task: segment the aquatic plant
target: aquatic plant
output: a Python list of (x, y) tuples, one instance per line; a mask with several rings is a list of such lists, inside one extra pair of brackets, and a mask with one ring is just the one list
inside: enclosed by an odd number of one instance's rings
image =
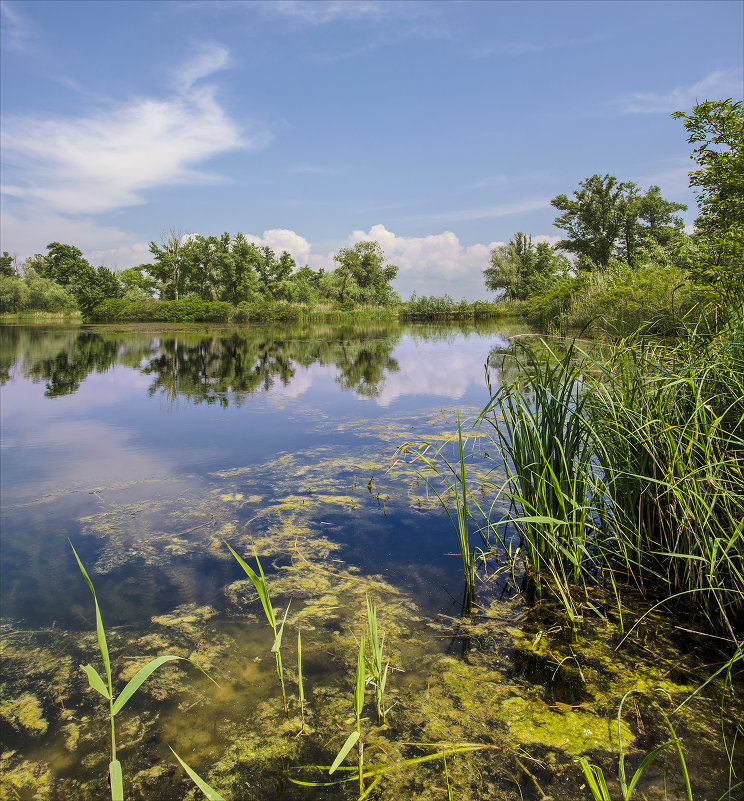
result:
[(170, 749), (189, 777), (194, 783), (210, 801), (225, 801), (225, 799), (215, 790), (197, 773), (171, 748)]
[(605, 360), (595, 359), (592, 364), (594, 377), (585, 410), (597, 432), (596, 456), (604, 473), (610, 501), (603, 523), (622, 558), (614, 562), (641, 585), (657, 586), (676, 601), (691, 605), (709, 625), (740, 645), (744, 615), (744, 475), (741, 471), (744, 445), (744, 327), (740, 312), (715, 336), (695, 328), (686, 338), (671, 345), (634, 338), (619, 343)]
[(281, 646), (284, 627), (289, 610), (289, 603), (280, 626), (278, 623), (269, 596), (267, 582), (259, 559), (254, 548), (254, 554), (260, 575), (255, 572), (233, 549), (229, 544), (225, 542), (228, 548), (253, 583), (261, 601), (266, 618), (274, 633), (274, 640), (271, 650), (275, 657), (276, 668), (281, 687), (285, 717), (288, 718), (289, 714), (285, 687), (283, 666), (281, 654)]
[(198, 665), (182, 657), (166, 655), (155, 658), (142, 667), (128, 683), (115, 699), (114, 696), (111, 663), (104, 626), (94, 586), (77, 553), (70, 543), (78, 565), (94, 598), (97, 636), (99, 648), (106, 678), (106, 683), (98, 672), (90, 664), (80, 667), (87, 675), (90, 687), (105, 697), (109, 702), (111, 753), (111, 760), (109, 766), (109, 776), (112, 801), (123, 801), (123, 778), (121, 764), (117, 757), (115, 721), (115, 717), (144, 682), (157, 668), (170, 661), (181, 660), (188, 661), (213, 681)]
[(366, 680), (365, 635), (364, 629), (359, 639), (359, 645), (353, 698), (354, 702), (354, 710), (356, 718), (356, 729), (350, 733), (329, 768), (329, 775), (333, 774), (356, 743), (358, 752), (358, 773), (360, 797), (364, 797), (363, 746), (361, 735), (361, 715), (363, 710)]
[[(618, 775), (621, 794), (620, 801), (629, 801), (638, 782), (659, 754), (674, 744), (677, 751), (685, 784), (686, 794), (688, 801), (693, 801), (692, 792), (686, 762), (681, 748), (680, 741), (668, 717), (661, 711), (671, 735), (672, 739), (658, 746), (648, 753), (628, 783), (625, 765), (625, 756), (623, 747), (622, 724), (622, 711), (625, 700), (634, 692), (629, 690), (623, 697), (620, 703), (617, 715), (618, 749)], [(580, 757), (576, 761), (580, 764), (590, 790), (595, 801), (613, 801), (611, 796), (602, 769), (598, 766), (590, 763), (586, 757)]]
[[(477, 527), (483, 543), (483, 548), (470, 547), (470, 524), (473, 520), (468, 503), (473, 501), (468, 485), (468, 472), (466, 468), (466, 453), (468, 449), (468, 439), (463, 437), (461, 421), (458, 410), (457, 419), (457, 451), (454, 459), (448, 458), (444, 451), (447, 443), (434, 452), (429, 442), (409, 441), (398, 448), (399, 453), (414, 453), (413, 461), (423, 466), (418, 469), (418, 473), (435, 495), (448, 517), (457, 537), (460, 553), (465, 584), (462, 607), (463, 614), (469, 614), (472, 610), (475, 597), (475, 587), (476, 567), (478, 560), (491, 552), (492, 547), (485, 533), (489, 529), (489, 525)], [(434, 482), (435, 477), (440, 480), (444, 480), (445, 489)], [(454, 515), (448, 498), (454, 498), (455, 506)], [(480, 509), (479, 503), (475, 502), (476, 507)]]
[(383, 666), (383, 655), (384, 636), (379, 639), (377, 624), (377, 607), (370, 602), (367, 596), (368, 631), (369, 635), (371, 656), (366, 663), (370, 676), (370, 680), (374, 688), (378, 724), (382, 724), (385, 720), (384, 693), (388, 675), (389, 661)]
[[(510, 522), (520, 535), (528, 573), (532, 578), (537, 596), (541, 597), (544, 586), (550, 585), (572, 620), (579, 620), (580, 613), (572, 595), (572, 589), (583, 584), (587, 568), (593, 561), (590, 550), (597, 532), (595, 524), (597, 516), (594, 499), (602, 494), (593, 466), (593, 432), (583, 414), (587, 396), (582, 391), (583, 375), (576, 363), (573, 345), (560, 357), (544, 342), (545, 355), (540, 356), (536, 349), (520, 341), (517, 346), (520, 356), (515, 356), (522, 375), (520, 379), (502, 386), (478, 418), (488, 422), (494, 431), (493, 440), (501, 453), (507, 473), (505, 493), (511, 500)], [(522, 391), (526, 383), (533, 398), (527, 399)]]

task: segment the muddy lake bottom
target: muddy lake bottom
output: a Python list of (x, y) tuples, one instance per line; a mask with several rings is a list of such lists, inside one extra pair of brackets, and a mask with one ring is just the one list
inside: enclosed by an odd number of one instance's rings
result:
[[(101, 668), (92, 598), (72, 555), (71, 541), (95, 585), (110, 649), (115, 694), (150, 660), (165, 653), (192, 660), (166, 664), (151, 675), (116, 718), (118, 755), (124, 770), (125, 798), (170, 801), (203, 797), (176, 762), (171, 747), (227, 799), (358, 799), (357, 748), (333, 777), (326, 769), (356, 724), (353, 695), (358, 646), (367, 618), (367, 599), (376, 604), (385, 660), (390, 662), (384, 700), (385, 720), (378, 722), (372, 687), (368, 685), (361, 725), (364, 765), (383, 776), (369, 798), (404, 799), (590, 799), (577, 758), (583, 755), (602, 768), (611, 790), (619, 798), (617, 706), (628, 691), (620, 730), (629, 776), (651, 750), (670, 739), (663, 713), (670, 714), (708, 678), (724, 654), (686, 630), (696, 626), (664, 608), (642, 617), (652, 604), (630, 590), (623, 595), (623, 617), (598, 585), (594, 612), (573, 630), (549, 601), (528, 604), (497, 557), (480, 568), (474, 615), (461, 617), (462, 572), (455, 534), (436, 496), (398, 448), (413, 441), (447, 449), (456, 435), (457, 419), (472, 420), (488, 399), (483, 363), (522, 330), (422, 327), (358, 329), (188, 329), (28, 328), (0, 327), (2, 394), (2, 631), (0, 799), (106, 799), (110, 755), (108, 705), (90, 686), (80, 664)], [(744, 755), (733, 735), (741, 718), (741, 685), (728, 686), (716, 678), (671, 717), (684, 752), (696, 801), (719, 801)], [(254, 587), (224, 543), (255, 565), (254, 553), (262, 560), (276, 617), (286, 619), (281, 649), (288, 708), (285, 716), (272, 646), (274, 639)], [(686, 799), (678, 755), (668, 747), (645, 773), (634, 798)], [(474, 437), (470, 457), (475, 481), (503, 473), (485, 438)], [(298, 698), (298, 631), (300, 635), (304, 704)], [(504, 500), (487, 497), (483, 499), (505, 514)], [(494, 387), (509, 375), (492, 373)]]

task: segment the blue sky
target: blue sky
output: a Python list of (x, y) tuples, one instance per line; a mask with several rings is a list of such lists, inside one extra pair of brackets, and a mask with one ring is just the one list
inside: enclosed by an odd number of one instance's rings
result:
[(396, 287), (406, 298), (411, 292), (485, 298), (482, 276), (491, 248), (521, 231), (541, 238), (559, 238), (550, 198), (573, 191), (591, 173), (610, 173), (643, 186), (659, 183), (666, 198), (691, 205), (685, 220), (690, 225), (696, 212), (687, 179), (690, 150), (682, 124), (668, 115), (706, 99), (743, 98), (744, 3), (736, 1), (594, 2), (243, 2), (35, 1), (2, 0), (2, 193), (1, 247), (24, 258), (55, 240), (77, 245), (93, 263), (122, 268), (149, 260), (148, 242), (170, 228), (203, 235), (241, 232), (316, 268), (332, 266), (332, 253), (362, 239), (378, 239), (389, 261), (400, 266)]

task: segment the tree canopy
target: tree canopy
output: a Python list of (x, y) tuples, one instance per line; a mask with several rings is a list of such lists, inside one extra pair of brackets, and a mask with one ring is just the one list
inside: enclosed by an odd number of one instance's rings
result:
[(557, 243), (557, 248), (577, 255), (576, 267), (580, 269), (604, 268), (612, 258), (622, 258), (632, 266), (636, 261), (639, 250), (650, 243), (667, 244), (682, 230), (682, 220), (675, 213), (688, 208), (683, 204), (667, 201), (661, 195), (660, 187), (652, 185), (644, 195), (635, 183), (630, 181), (619, 182), (615, 176), (595, 174), (581, 182), (571, 198), (564, 194), (559, 195), (551, 201), (551, 205), (563, 213), (556, 218), (554, 225), (568, 235)]
[(495, 248), (491, 252), (491, 266), (484, 270), (486, 288), (493, 291), (504, 290), (500, 298), (507, 300), (524, 300), (531, 295), (544, 290), (551, 284), (567, 274), (570, 265), (565, 256), (558, 254), (550, 244), (545, 242), (533, 244), (532, 238), (519, 231), (508, 244)]

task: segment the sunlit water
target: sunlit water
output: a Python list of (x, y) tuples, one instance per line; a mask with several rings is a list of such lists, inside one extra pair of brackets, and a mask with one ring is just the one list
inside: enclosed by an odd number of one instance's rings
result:
[[(165, 668), (146, 684), (119, 720), (121, 756), (130, 797), (176, 799), (190, 791), (166, 746), (170, 745), (236, 798), (309, 797), (312, 792), (354, 797), (352, 789), (299, 790), (288, 779), (297, 767), (332, 759), (352, 711), (349, 694), (367, 594), (380, 604), (381, 626), (393, 657), (391, 729), (378, 750), (405, 759), (400, 741), (473, 740), (515, 748), (536, 761), (527, 772), (516, 759), (449, 766), (475, 797), (573, 798), (582, 778), (571, 757), (588, 752), (611, 772), (613, 745), (607, 722), (634, 679), (678, 695), (693, 685), (697, 657), (657, 644), (647, 629), (612, 663), (607, 656), (617, 639), (611, 625), (586, 635), (590, 654), (567, 661), (578, 645), (525, 608), (504, 577), (481, 584), (479, 600), (489, 616), (465, 637), (457, 621), (462, 586), (460, 557), (450, 521), (409, 460), (399, 449), (407, 441), (447, 448), (460, 416), (466, 426), (489, 399), (484, 366), (492, 352), (506, 348), (520, 329), (376, 328), (193, 329), (139, 330), (0, 327), (2, 558), (2, 611), (4, 626), (3, 794), (0, 798), (104, 798), (108, 758), (105, 711), (76, 665), (90, 662), (99, 668), (92, 598), (73, 557), (71, 541), (96, 585), (120, 689), (144, 660), (167, 652), (192, 659), (220, 682), (217, 690), (193, 669)], [(280, 732), (284, 718), (266, 622), (252, 586), (225, 546), (225, 540), (247, 557), (260, 554), (277, 609), (288, 614), (284, 648), (291, 699), (290, 723)], [(297, 739), (296, 665), (297, 631), (302, 628), (309, 736)], [(640, 752), (659, 744), (659, 715), (638, 710), (633, 737)], [(671, 756), (662, 769), (649, 773), (648, 798), (667, 781), (677, 793), (679, 773)], [(720, 771), (704, 785), (712, 800), (723, 778), (714, 728), (701, 734)], [(441, 764), (411, 797), (441, 797)], [(485, 443), (474, 439), (474, 460), (484, 458), (492, 479), (501, 467)], [(391, 797), (413, 792), (400, 776), (389, 781)], [(492, 369), (492, 387), (497, 389), (502, 373)]]

